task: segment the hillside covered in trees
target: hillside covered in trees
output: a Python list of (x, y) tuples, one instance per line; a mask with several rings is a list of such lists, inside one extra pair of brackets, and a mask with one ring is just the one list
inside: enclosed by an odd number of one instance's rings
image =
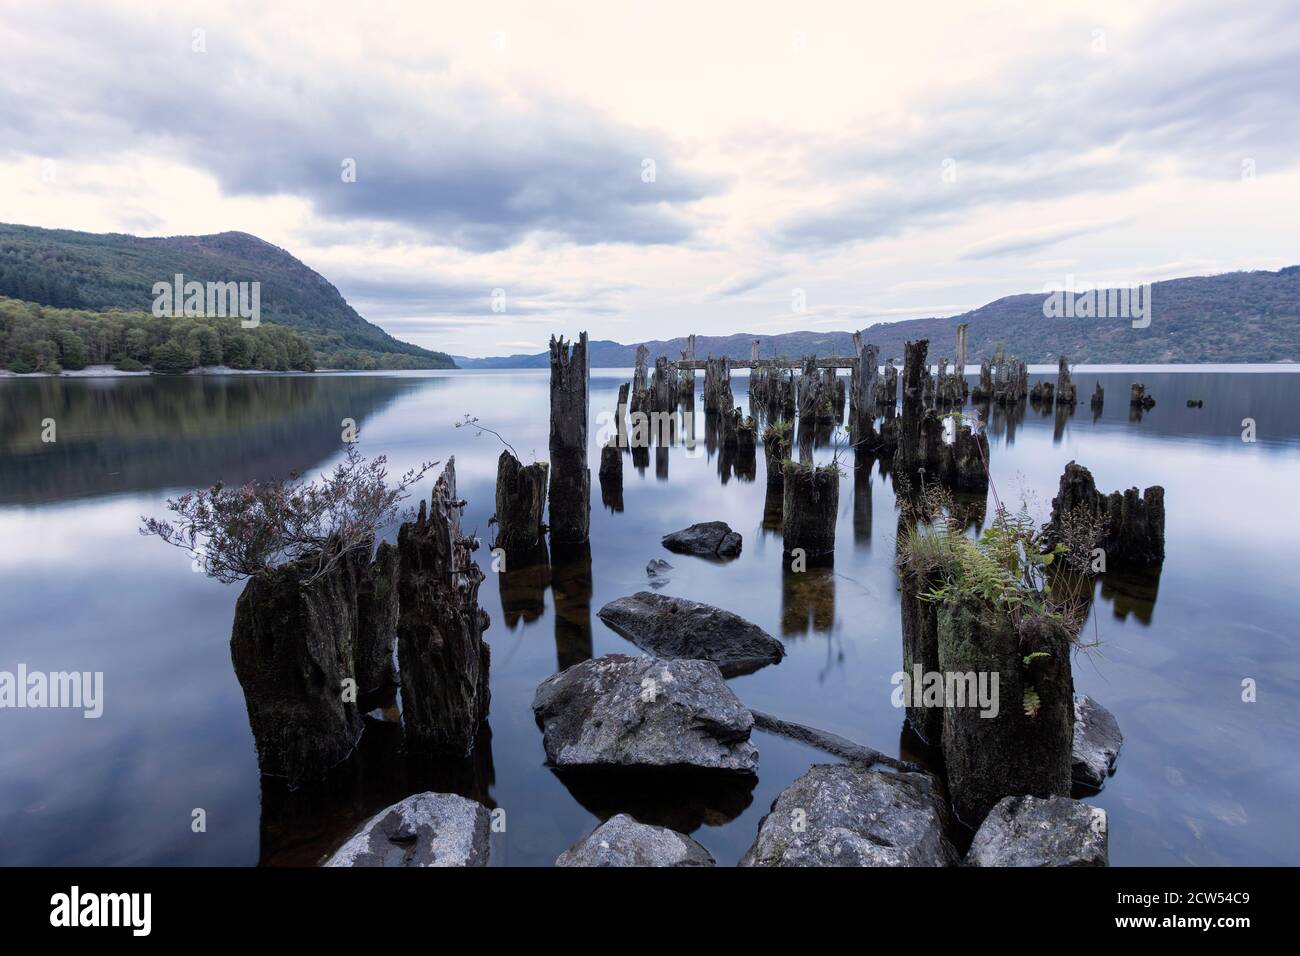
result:
[(153, 238), (47, 229), (0, 223), (0, 296), (63, 310), (149, 312), (153, 304), (153, 285), (181, 273), (188, 282), (260, 282), (261, 321), (294, 330), (311, 346), (318, 366), (326, 368), (453, 368), (451, 357), (400, 341), (361, 317), (326, 279), (282, 249), (245, 233)]
[[(1152, 320), (1147, 328), (1136, 328), (1124, 318), (1047, 318), (1043, 312), (1044, 293), (1011, 295), (957, 316), (908, 320), (876, 325), (862, 331), (865, 341), (880, 345), (882, 358), (902, 359), (904, 341), (929, 338), (931, 359), (952, 355), (956, 326), (969, 322), (969, 362), (977, 363), (1005, 343), (1010, 353), (1030, 363), (1052, 364), (1061, 353), (1075, 363), (1110, 364), (1276, 363), (1300, 361), (1300, 265), (1273, 271), (1253, 271), (1169, 280), (1152, 284)], [(696, 336), (696, 357), (727, 356), (735, 360), (749, 360), (752, 340), (759, 337), (761, 357), (852, 354), (851, 333), (798, 331), (771, 335)], [(630, 367), (634, 364), (636, 344), (592, 340), (588, 349), (593, 367)], [(461, 367), (546, 367), (547, 353), (480, 359), (456, 358)], [(684, 338), (646, 341), (652, 359), (661, 354), (676, 360), (687, 344)]]

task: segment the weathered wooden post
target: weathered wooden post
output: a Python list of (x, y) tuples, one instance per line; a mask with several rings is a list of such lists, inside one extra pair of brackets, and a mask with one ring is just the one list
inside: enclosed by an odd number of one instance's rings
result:
[(623, 460), (622, 449), (628, 445), (626, 418), (626, 407), (629, 385), (625, 382), (620, 385), (616, 410), (616, 432), (602, 448), (598, 476), (601, 484), (603, 504), (612, 508), (616, 502), (618, 506), (615, 510), (622, 511), (621, 496), (623, 476)]
[(809, 564), (833, 561), (840, 475), (838, 465), (833, 463), (818, 468), (813, 462), (801, 463), (786, 461), (783, 473), (783, 549), (787, 558)]
[(1089, 469), (1071, 461), (1066, 467), (1059, 484), (1058, 495), (1053, 498), (1051, 516), (1044, 530), (1047, 542), (1067, 542), (1071, 526), (1085, 519), (1106, 529), (1095, 545), (1101, 549), (1107, 567), (1146, 571), (1158, 570), (1165, 558), (1165, 492), (1162, 486), (1152, 486), (1141, 492), (1135, 487), (1105, 495), (1098, 491)]
[(791, 424), (785, 420), (779, 420), (768, 425), (763, 434), (767, 479), (767, 485), (781, 487), (784, 479), (784, 462), (791, 458)]
[(859, 376), (861, 363), (860, 358), (863, 345), (861, 331), (855, 331), (851, 335), (853, 363), (850, 370), (850, 379), (848, 392), (849, 400), (849, 425), (851, 432), (858, 420)]
[(1055, 390), (1055, 400), (1058, 405), (1072, 405), (1077, 404), (1076, 387), (1071, 378), (1066, 355), (1060, 355), (1058, 359), (1058, 377)]
[(928, 340), (906, 341), (902, 390), (902, 411), (899, 424), (898, 445), (895, 455), (894, 468), (909, 480), (915, 480), (915, 471), (921, 464), (921, 428), (924, 411), (925, 382), (929, 379), (927, 358)]
[(590, 514), (590, 473), (587, 460), (589, 378), (586, 332), (582, 332), (578, 341), (570, 346), (562, 337), (550, 339), (550, 390), (551, 408), (550, 431), (551, 480), (549, 492), (550, 530), (553, 543), (578, 544), (588, 542)]
[[(854, 416), (851, 420), (852, 438), (859, 450), (872, 451), (878, 441), (874, 426), (878, 372), (879, 346), (868, 344), (859, 348), (853, 375), (855, 392), (850, 406)], [(862, 341), (859, 334), (856, 341)]]
[(995, 675), (998, 681), (996, 697), (991, 694), (988, 707), (971, 706), (969, 681), (965, 701), (944, 699), (941, 742), (954, 812), (967, 826), (976, 826), (999, 800), (1011, 795), (1069, 796), (1071, 789), (1071, 747), (1074, 719), (1069, 634), (1058, 621), (1028, 613), (1015, 622), (1005, 611), (993, 611), (970, 598), (939, 605), (936, 612), (938, 673), (948, 675), (987, 675), (989, 690)]
[(481, 634), (488, 627), (488, 615), (478, 606), (477, 593), (484, 576), (472, 557), (477, 541), (464, 535), (459, 521), (464, 503), (457, 494), (454, 459), (450, 459), (433, 490), (428, 507), (422, 500), (416, 520), (402, 525), (398, 534), (399, 565), (397, 642), (403, 706), (402, 717), (407, 740), (414, 754), (464, 756), (472, 752), (480, 725), (487, 715), (490, 695), (488, 682), (490, 651)]
[(639, 344), (636, 349), (635, 355), (632, 393), (634, 397), (647, 390), (647, 365), (649, 350), (644, 344)]
[(1130, 402), (1130, 406), (1141, 407), (1139, 408), (1148, 409), (1154, 406), (1155, 402), (1154, 398), (1146, 394), (1145, 389), (1145, 385), (1141, 383), (1134, 383), (1131, 385)]
[(496, 513), (494, 517), (497, 527), (496, 546), (507, 551), (528, 550), (536, 547), (541, 537), (541, 528), (547, 488), (548, 464), (540, 461), (525, 467), (509, 450), (503, 450), (498, 460), (496, 487)]
[(979, 382), (972, 394), (973, 399), (978, 402), (990, 402), (993, 397), (993, 383), (990, 359), (986, 358), (980, 362)]
[(898, 371), (893, 358), (887, 359), (884, 368), (884, 373), (878, 385), (877, 403), (884, 408), (886, 417), (893, 418), (895, 413), (898, 390)]
[(956, 361), (954, 373), (964, 379), (966, 362), (967, 349), (968, 323), (962, 323), (957, 327), (956, 338)]

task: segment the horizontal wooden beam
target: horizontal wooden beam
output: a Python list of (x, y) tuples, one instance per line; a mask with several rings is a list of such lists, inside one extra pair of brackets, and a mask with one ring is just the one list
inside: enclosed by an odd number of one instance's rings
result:
[[(796, 359), (779, 358), (777, 359), (763, 359), (757, 362), (749, 360), (730, 360), (730, 367), (734, 369), (739, 368), (772, 367), (801, 369), (804, 364), (802, 360)], [(856, 364), (852, 357), (830, 357), (818, 357), (815, 362), (817, 368), (852, 368)], [(680, 360), (673, 364), (682, 369), (703, 370), (706, 366), (706, 360), (687, 361)]]

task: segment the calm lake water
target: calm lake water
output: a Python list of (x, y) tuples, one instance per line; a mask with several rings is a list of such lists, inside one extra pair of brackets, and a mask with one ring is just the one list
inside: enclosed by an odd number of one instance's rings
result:
[[(400, 755), (392, 723), (370, 722), (359, 754), (321, 786), (292, 794), (260, 780), (243, 696), (232, 669), (228, 641), (239, 586), (225, 586), (192, 571), (188, 555), (136, 534), (141, 516), (162, 516), (164, 499), (199, 486), (326, 469), (341, 456), (341, 419), (359, 422), (363, 454), (387, 454), (394, 474), (424, 459), (455, 457), (467, 529), (488, 538), (499, 441), (453, 425), (468, 412), (503, 434), (525, 461), (548, 458), (547, 371), (91, 380), (0, 380), (0, 671), (104, 671), (105, 705), (99, 720), (66, 710), (0, 710), (0, 865), (315, 863), (367, 815), (417, 789), (457, 790), (507, 809), (507, 832), (494, 836), (494, 865), (546, 865), (605, 816), (623, 809), (691, 831), (724, 866), (739, 861), (775, 796), (813, 763), (834, 758), (756, 730), (760, 775), (751, 793), (639, 793), (634, 808), (550, 772), (530, 706), (536, 686), (563, 662), (636, 649), (595, 617), (604, 602), (646, 588), (646, 561), (661, 556), (676, 566), (665, 592), (734, 610), (785, 640), (788, 658), (730, 684), (747, 705), (913, 759), (927, 757), (891, 703), (891, 677), (901, 666), (900, 612), (894, 567), (896, 514), (890, 481), (874, 462), (845, 461), (833, 571), (783, 574), (780, 535), (764, 528), (765, 468), (760, 448), (754, 481), (703, 448), (650, 451), (643, 471), (626, 458), (622, 511), (601, 506), (595, 418), (612, 408), (625, 371), (595, 370), (591, 379), (593, 504), (590, 557), (500, 577), (483, 549), (481, 603), (491, 616), (491, 736), (471, 765), (424, 765)], [(1075, 685), (1114, 712), (1126, 738), (1116, 774), (1092, 801), (1109, 812), (1111, 864), (1300, 864), (1300, 832), (1293, 820), (1300, 789), (1300, 589), (1300, 374), (1272, 371), (1118, 369), (1075, 373), (1084, 403), (1065, 420), (1030, 408), (990, 423), (992, 474), (1002, 499), (1015, 503), (1024, 493), (1043, 519), (1067, 461), (1089, 466), (1103, 491), (1162, 484), (1167, 492), (1167, 559), (1158, 580), (1101, 579), (1087, 629), (1102, 645), (1074, 660)], [(724, 566), (663, 551), (662, 534), (704, 520), (724, 520), (744, 535), (743, 556)], [(1133, 421), (1126, 400), (1130, 382), (1142, 381), (1159, 404)], [(1099, 378), (1109, 399), (1099, 418), (1085, 404)], [(1242, 419), (1255, 419), (1258, 441), (1242, 442)], [(1258, 702), (1242, 702), (1244, 678), (1257, 681)], [(45, 418), (57, 422), (57, 443), (40, 441)], [(190, 829), (195, 808), (206, 811), (206, 833)], [(732, 379), (739, 402), (747, 392), (740, 372)]]

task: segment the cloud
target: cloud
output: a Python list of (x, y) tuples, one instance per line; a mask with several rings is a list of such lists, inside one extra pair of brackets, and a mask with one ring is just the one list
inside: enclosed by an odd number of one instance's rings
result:
[[(1117, 193), (1172, 175), (1225, 182), (1240, 177), (1244, 160), (1275, 170), (1294, 168), (1300, 160), (1300, 124), (1278, 121), (1294, 111), (1295, 77), (1300, 71), (1300, 26), (1283, 4), (1266, 3), (1233, 10), (1231, 16), (1211, 6), (1172, 11), (1121, 47), (1115, 39), (1103, 54), (1074, 41), (1058, 43), (1007, 66), (1002, 77), (973, 90), (947, 89), (934, 93), (893, 126), (871, 124), (852, 137), (809, 145), (811, 167), (840, 183), (840, 198), (792, 216), (777, 230), (777, 243), (785, 249), (814, 248), (893, 237), (924, 229), (967, 222), (985, 210), (1092, 194)], [(1197, 23), (1198, 41), (1189, 44), (1182, 32), (1187, 23)], [(1089, 34), (1073, 25), (1066, 32), (1071, 39)]]
[[(5, 93), (0, 99), (0, 154), (19, 151), (49, 156), (98, 158), (144, 147), (208, 171), (228, 196), (298, 196), (310, 201), (318, 218), (344, 223), (379, 223), (402, 227), (426, 242), (482, 252), (507, 248), (534, 234), (580, 244), (613, 243), (653, 244), (682, 242), (695, 231), (685, 207), (719, 189), (719, 183), (690, 173), (678, 163), (669, 137), (616, 122), (585, 106), (537, 90), (507, 98), (485, 85), (455, 77), (441, 59), (426, 58), (410, 64), (371, 63), (352, 71), (289, 45), (256, 51), (231, 30), (211, 33), (207, 53), (192, 52), (188, 34), (163, 20), (125, 20), (99, 8), (70, 18), (33, 12), (7, 23)], [(645, 158), (656, 161), (654, 182), (642, 181)], [(356, 182), (343, 182), (344, 161), (355, 161)]]
[(1124, 219), (1108, 222), (1085, 222), (1065, 223), (1005, 233), (968, 245), (960, 256), (965, 260), (982, 260), (1035, 253), (1072, 238), (1097, 233), (1123, 225)]

